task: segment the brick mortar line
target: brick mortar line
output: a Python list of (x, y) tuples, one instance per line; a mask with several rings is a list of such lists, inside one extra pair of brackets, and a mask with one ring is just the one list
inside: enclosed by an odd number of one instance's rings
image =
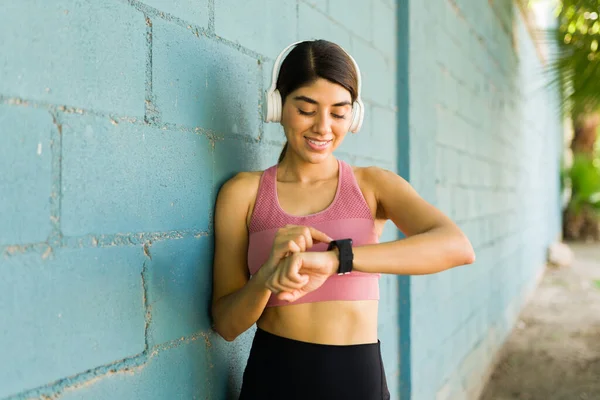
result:
[[(436, 146), (445, 149), (454, 151), (460, 155), (469, 157), (476, 160), (501, 167), (503, 169), (508, 170), (516, 167), (518, 171), (520, 171), (528, 169), (530, 164), (507, 163), (499, 161), (493, 158), (487, 157), (483, 157), (481, 153), (476, 152), (472, 153), (467, 150), (465, 150), (446, 144), (440, 142), (436, 142)], [(519, 157), (515, 157), (513, 161), (521, 161)], [(506, 156), (502, 156), (501, 159), (506, 160)]]
[(47, 258), (54, 249), (102, 248), (113, 247), (123, 247), (143, 245), (150, 243), (159, 242), (167, 240), (174, 240), (192, 237), (199, 238), (212, 235), (210, 231), (192, 230), (158, 232), (145, 232), (121, 234), (113, 234), (85, 235), (73, 237), (66, 236), (61, 238), (61, 244), (55, 245), (46, 242), (32, 243), (17, 245), (0, 245), (0, 255), (7, 256), (35, 253), (42, 255), (43, 258)]
[(492, 248), (496, 246), (496, 244), (505, 240), (512, 237), (522, 231), (518, 230), (517, 230), (501, 235), (499, 235), (484, 242), (480, 243), (479, 248), (479, 249), (491, 247)]
[(360, 160), (372, 163), (375, 165), (383, 166), (380, 168), (388, 168), (382, 165), (389, 166), (389, 169), (393, 171), (396, 166), (396, 162), (393, 160), (389, 160), (379, 159), (368, 156), (355, 155), (355, 161), (356, 163), (359, 159)]
[[(441, 73), (450, 77), (463, 86), (468, 89), (469, 93), (476, 95), (476, 91), (471, 88), (472, 81), (465, 81), (456, 74), (455, 74), (453, 69), (449, 68), (442, 60), (436, 58), (435, 62), (438, 66)], [(509, 88), (509, 92), (515, 95), (520, 99), (526, 96), (521, 91), (522, 88), (518, 86), (512, 80), (508, 79), (501, 82)], [(475, 63), (470, 63), (486, 82), (492, 82), (495, 80), (490, 76)], [(489, 94), (491, 98), (493, 93), (486, 92), (481, 87), (479, 91), (482, 94)]]
[(24, 391), (5, 398), (3, 400), (27, 400), (31, 399), (50, 400), (57, 400), (66, 392), (76, 390), (92, 384), (106, 377), (118, 374), (128, 373), (133, 374), (145, 367), (147, 363), (161, 352), (185, 345), (202, 338), (209, 346), (209, 338), (207, 333), (200, 331), (189, 336), (163, 343), (155, 346), (133, 356), (124, 358), (115, 362), (89, 369), (77, 374), (57, 380), (46, 385)]
[(460, 118), (465, 122), (469, 124), (472, 128), (479, 129), (481, 128), (481, 120), (472, 120), (468, 115), (464, 114), (458, 110), (454, 110), (449, 108), (443, 103), (439, 101), (435, 101), (435, 106), (441, 108), (450, 113)]
[(209, 15), (208, 28), (208, 32), (211, 34), (215, 34), (215, 0), (208, 0), (208, 9)]
[(163, 232), (141, 232), (137, 233), (88, 235), (73, 237), (64, 237), (65, 247), (76, 248), (102, 247), (129, 246), (144, 245), (148, 243), (158, 242), (166, 240), (173, 240), (191, 237), (199, 238), (210, 235), (210, 232), (198, 230), (175, 230)]
[[(216, 188), (212, 187), (214, 184), (214, 176), (216, 169), (216, 164), (217, 162), (213, 152), (212, 163), (212, 171), (213, 185), (212, 185), (211, 186), (211, 199), (215, 199), (215, 204), (216, 202), (217, 193), (215, 192)], [(214, 232), (214, 216), (213, 207), (211, 207), (211, 212), (209, 218), (209, 225), (208, 227), (211, 232)], [(214, 143), (213, 141), (214, 145), (216, 145), (215, 141)], [(214, 148), (213, 146), (213, 150), (214, 152)]]
[[(60, 105), (15, 97), (4, 96), (0, 94), (0, 104), (4, 104), (25, 107), (31, 106), (35, 108), (45, 109), (58, 115), (63, 114), (70, 114), (87, 115), (99, 118), (106, 118), (115, 126), (122, 122), (128, 124), (162, 130), (168, 130), (177, 133), (192, 133), (206, 136), (210, 141), (222, 141), (226, 139), (231, 139), (240, 140), (247, 143), (256, 143), (261, 142), (258, 137), (249, 136), (244, 134), (226, 133), (222, 133), (212, 130), (200, 127), (193, 127), (166, 122), (158, 123), (147, 123), (141, 118), (116, 115), (117, 114), (99, 112), (65, 105)], [(262, 141), (263, 143), (272, 144), (277, 142), (271, 141)]]
[(517, 207), (500, 211), (497, 211), (468, 218), (464, 219), (460, 219), (456, 220), (456, 224), (461, 224), (473, 222), (476, 223), (487, 222), (497, 218), (505, 218), (511, 216), (518, 217), (520, 212), (522, 211), (522, 207), (518, 206), (520, 207)]
[(264, 114), (262, 110), (266, 101), (265, 97), (266, 89), (262, 89), (270, 87), (271, 83), (271, 78), (267, 76), (267, 82), (264, 82), (264, 62), (258, 59), (258, 75), (257, 77), (260, 84), (258, 88), (258, 108), (257, 108), (259, 124), (258, 125), (257, 140), (262, 141), (265, 135), (265, 130), (264, 126), (263, 119)]
[(47, 242), (41, 242), (37, 243), (33, 243), (18, 245), (0, 245), (0, 257), (8, 257), (19, 254), (38, 254), (44, 259), (48, 257), (52, 253), (53, 249), (49, 245)]
[(302, 0), (296, 0), (296, 11), (295, 9), (296, 15), (296, 40), (300, 40), (300, 1)]
[[(470, 88), (463, 80), (457, 77), (441, 63), (437, 63), (440, 67), (441, 73), (453, 79), (467, 90), (468, 94), (472, 95), (475, 97), (480, 97), (482, 100), (493, 99), (493, 96), (490, 92), (489, 95), (482, 95), (482, 90), (478, 93)], [(453, 110), (447, 107), (442, 101), (447, 100), (438, 98), (437, 99), (434, 106), (440, 107), (447, 111), (448, 111), (457, 116), (459, 116), (465, 121), (475, 128), (479, 128), (481, 124), (481, 120), (471, 120), (468, 114), (464, 114), (461, 109)], [(512, 90), (508, 93), (516, 97), (513, 101), (520, 102), (524, 102), (524, 95), (517, 90)], [(506, 101), (507, 106), (504, 107), (514, 110), (517, 114), (520, 108), (520, 107), (509, 108), (510, 102)], [(490, 107), (486, 105), (488, 110), (493, 111)], [(510, 119), (506, 119), (507, 123), (511, 121)]]
[(205, 37), (225, 45), (238, 51), (241, 53), (257, 60), (271, 60), (269, 57), (247, 48), (241, 45), (221, 37), (210, 31), (210, 15), (209, 18), (209, 27), (203, 27), (187, 21), (153, 7), (147, 5), (137, 0), (118, 0), (128, 4), (145, 15), (151, 17), (175, 24), (188, 30), (193, 35), (199, 38), (201, 36)]
[(48, 249), (62, 245), (61, 220), (62, 192), (62, 160), (63, 156), (62, 139), (62, 122), (58, 113), (54, 111), (50, 111), (54, 126), (51, 132), (51, 177), (50, 210), (50, 218), (52, 230), (47, 239)]
[(397, 7), (395, 3), (391, 2), (386, 1), (388, 0), (381, 0), (381, 3), (387, 6), (390, 10), (390, 11), (395, 12)]
[[(513, 32), (511, 31), (510, 27), (506, 25), (506, 22), (500, 14), (500, 10), (495, 6), (493, 4), (488, 3), (489, 8), (490, 8), (492, 13), (501, 27), (502, 31), (508, 36), (510, 37), (511, 36)], [(511, 7), (514, 6), (511, 3)]]
[[(381, 55), (387, 62), (395, 61), (391, 59), (392, 56), (387, 54), (383, 52), (378, 48), (374, 46), (374, 42), (366, 40), (361, 36), (354, 33), (354, 32), (337, 20), (331, 17), (331, 16), (328, 12), (326, 13), (319, 9), (315, 6), (309, 3), (304, 0), (298, 0), (297, 4), (302, 3), (325, 17), (335, 25), (345, 31), (350, 35), (351, 39), (357, 39), (367, 45)], [(298, 14), (299, 16), (299, 9)]]
[(377, 108), (387, 110), (396, 113), (398, 112), (398, 106), (396, 105), (385, 104), (377, 102), (377, 100), (372, 99), (368, 97), (364, 97), (364, 94), (361, 94), (361, 97), (365, 105), (370, 105)]
[[(147, 273), (147, 261), (144, 261), (140, 275), (141, 276), (142, 296), (142, 302), (144, 309), (144, 353), (148, 352), (150, 348), (150, 339), (149, 334), (150, 330), (150, 326), (152, 322), (152, 309), (149, 303), (149, 293)], [(147, 258), (151, 261), (152, 259), (148, 243), (145, 243), (143, 247), (144, 253)]]
[[(521, 167), (517, 164), (513, 164), (503, 163), (499, 161), (492, 158), (482, 156), (482, 153), (478, 152), (471, 153), (467, 150), (465, 150), (446, 144), (440, 142), (436, 142), (436, 146), (447, 150), (451, 150), (461, 155), (468, 156), (475, 160), (502, 167), (512, 167), (516, 166)], [(502, 158), (505, 159), (505, 157)]]
[(57, 400), (65, 391), (78, 389), (95, 382), (105, 376), (110, 376), (119, 373), (128, 373), (136, 369), (143, 368), (148, 360), (148, 355), (143, 352), (136, 355), (122, 359), (112, 363), (89, 369), (77, 374), (57, 380), (46, 385), (24, 391), (8, 397), (2, 400), (31, 400), (35, 399), (44, 400)]
[(101, 112), (64, 104), (57, 104), (31, 99), (24, 98), (19, 96), (13, 96), (0, 94), (0, 104), (12, 105), (16, 106), (27, 107), (31, 106), (35, 108), (45, 109), (52, 112), (67, 114), (91, 115), (91, 116), (107, 118), (115, 124), (122, 121), (134, 124), (149, 125), (143, 121), (143, 116), (136, 117), (132, 116), (119, 115), (115, 113), (111, 113)]
[(447, 189), (455, 189), (468, 190), (474, 192), (483, 192), (496, 194), (509, 193), (519, 194), (520, 192), (516, 190), (517, 186), (501, 186), (496, 184), (492, 185), (472, 184), (454, 183), (448, 184), (450, 185), (444, 183), (450, 183), (447, 181), (435, 181), (436, 186)]
[[(492, 59), (498, 68), (503, 74), (506, 78), (509, 71), (505, 71), (502, 67), (501, 62), (495, 57), (493, 52), (490, 49), (485, 38), (479, 34), (479, 33), (462, 12), (462, 10), (458, 6), (455, 0), (445, 0), (450, 3), (452, 7), (458, 18), (464, 21), (464, 23), (468, 25), (469, 29), (469, 34), (473, 35), (476, 39), (483, 47), (488, 57)], [(447, 32), (453, 41), (462, 49), (463, 49), (462, 43), (459, 39), (455, 37), (453, 32)], [(512, 53), (515, 58), (516, 54), (513, 47)]]
[[(211, 140), (222, 140), (229, 138), (248, 137), (247, 135), (239, 134), (220, 133), (213, 130), (200, 127), (193, 127), (166, 122), (158, 123), (144, 121), (144, 117), (134, 117), (95, 111), (67, 105), (61, 105), (16, 97), (11, 97), (0, 94), (0, 104), (11, 105), (25, 107), (31, 106), (35, 108), (45, 109), (58, 115), (63, 114), (70, 114), (87, 115), (98, 118), (106, 118), (115, 126), (122, 123), (164, 130), (168, 130), (179, 133), (193, 133), (207, 136)], [(249, 141), (256, 141), (256, 138), (250, 138)]]
[(151, 17), (144, 13), (144, 17), (146, 22), (146, 42), (147, 47), (146, 52), (145, 101), (144, 121), (149, 124), (155, 123), (156, 124), (160, 124), (161, 120), (161, 115), (156, 105), (153, 90), (153, 30)]
[[(506, 71), (503, 67), (501, 61), (494, 56), (495, 52), (493, 52), (488, 44), (488, 41), (477, 31), (473, 25), (465, 19), (465, 21), (469, 26), (469, 33), (473, 35), (477, 41), (481, 44), (485, 51), (487, 56), (491, 58), (502, 73), (504, 77), (510, 78), (510, 71)], [(512, 51), (510, 53), (514, 59), (512, 61), (516, 62), (518, 60), (517, 57), (516, 51), (514, 47), (510, 46)], [(460, 42), (458, 40), (456, 44), (460, 46)], [(473, 65), (478, 66), (477, 63)], [(512, 43), (512, 40), (509, 41)]]

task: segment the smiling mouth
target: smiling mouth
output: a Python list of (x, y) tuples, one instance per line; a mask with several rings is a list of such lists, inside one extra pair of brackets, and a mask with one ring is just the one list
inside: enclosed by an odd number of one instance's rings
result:
[(304, 138), (311, 144), (317, 147), (324, 147), (328, 145), (328, 144), (332, 142), (332, 138), (331, 140), (324, 140), (326, 141), (313, 139), (306, 137)]

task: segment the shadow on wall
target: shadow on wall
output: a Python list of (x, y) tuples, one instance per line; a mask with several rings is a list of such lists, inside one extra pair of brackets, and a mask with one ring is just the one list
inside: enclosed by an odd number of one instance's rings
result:
[[(231, 48), (224, 47), (205, 38), (181, 37), (163, 27), (155, 31), (155, 39), (164, 43), (166, 57), (157, 51), (155, 62), (160, 64), (160, 74), (168, 78), (162, 82), (156, 81), (155, 89), (161, 87), (163, 91), (158, 91), (157, 107), (166, 121), (180, 123), (188, 127), (186, 135), (200, 135), (207, 139), (198, 142), (197, 160), (185, 164), (189, 168), (203, 168), (202, 181), (196, 182), (210, 195), (208, 204), (203, 205), (203, 210), (209, 218), (208, 234), (191, 234), (181, 239), (156, 242), (150, 249), (152, 257), (148, 262), (148, 304), (152, 313), (149, 334), (153, 344), (176, 341), (182, 338), (192, 338), (186, 345), (200, 353), (189, 366), (181, 365), (173, 366), (186, 375), (186, 390), (199, 397), (208, 396), (215, 399), (237, 398), (253, 334), (252, 328), (232, 343), (227, 343), (211, 329), (212, 268), (214, 239), (213, 230), (214, 206), (218, 191), (226, 181), (241, 171), (259, 170), (265, 167), (262, 159), (273, 165), (278, 154), (260, 154), (269, 146), (260, 146), (256, 140), (261, 118), (256, 97), (262, 84), (259, 64), (248, 56), (235, 54)], [(201, 127), (200, 132), (190, 132), (189, 127)], [(185, 199), (204, 202), (204, 198)], [(211, 161), (199, 159), (211, 155)]]
[[(225, 128), (225, 132), (218, 132), (213, 145), (213, 191), (211, 209), (211, 220), (214, 224), (214, 205), (217, 195), (223, 184), (240, 172), (262, 170), (276, 162), (279, 149), (259, 144), (255, 139), (259, 136), (259, 132), (239, 132), (240, 127), (260, 126), (261, 120), (260, 107), (255, 108), (257, 103), (249, 99), (245, 102), (231, 98), (232, 93), (237, 93), (236, 82), (229, 82), (227, 90), (223, 91), (213, 87), (214, 99), (214, 109), (221, 112), (212, 118), (220, 118), (218, 125)], [(218, 396), (225, 395), (227, 399), (238, 399), (241, 386), (243, 373), (247, 360), (255, 329), (251, 328), (231, 343), (227, 343), (215, 333), (211, 331), (212, 346), (210, 350), (213, 362), (212, 373), (214, 386), (213, 393)], [(219, 73), (236, 75), (240, 72), (231, 67), (228, 71), (218, 71), (208, 70), (209, 76)], [(256, 117), (257, 123), (240, 120), (253, 112)], [(202, 307), (210, 314), (211, 301), (208, 301), (207, 307)], [(212, 284), (212, 267), (210, 277)], [(214, 232), (213, 224), (210, 231)], [(224, 68), (220, 65), (214, 68)], [(211, 263), (213, 253), (211, 248)]]

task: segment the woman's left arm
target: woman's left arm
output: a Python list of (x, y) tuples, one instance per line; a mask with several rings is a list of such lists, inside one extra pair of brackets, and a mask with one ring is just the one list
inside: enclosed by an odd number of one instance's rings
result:
[[(406, 238), (390, 242), (354, 247), (353, 271), (405, 275), (420, 275), (437, 273), (454, 267), (474, 263), (475, 256), (471, 243), (459, 227), (439, 210), (420, 197), (408, 182), (394, 173), (374, 167), (364, 170), (368, 184), (373, 187), (377, 203), (377, 212), (378, 218), (390, 220), (405, 234)], [(321, 286), (328, 277), (338, 273), (339, 261), (337, 250), (320, 252), (305, 252), (295, 253), (281, 261), (283, 273), (287, 276), (303, 275), (309, 278), (305, 287), (291, 292), (280, 292), (276, 295), (281, 299), (292, 302)]]
[(375, 167), (364, 169), (365, 178), (374, 191), (377, 202), (377, 216), (390, 220), (405, 234), (406, 238), (390, 242), (372, 245), (358, 246), (354, 248), (354, 271), (406, 275), (419, 275), (440, 272), (454, 267), (474, 263), (475, 253), (469, 240), (457, 225), (443, 213), (418, 195), (409, 183), (395, 173)]

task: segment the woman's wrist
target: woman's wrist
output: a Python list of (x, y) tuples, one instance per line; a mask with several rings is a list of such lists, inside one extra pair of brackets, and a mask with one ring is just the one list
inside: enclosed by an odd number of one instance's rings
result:
[(339, 251), (340, 250), (335, 247), (331, 250), (327, 251), (328, 257), (329, 255), (330, 261), (331, 275), (336, 275), (339, 269)]
[(271, 293), (271, 290), (267, 286), (267, 282), (272, 273), (275, 268), (268, 262), (264, 263), (257, 272), (252, 278), (251, 281), (254, 281), (260, 290), (267, 291)]

